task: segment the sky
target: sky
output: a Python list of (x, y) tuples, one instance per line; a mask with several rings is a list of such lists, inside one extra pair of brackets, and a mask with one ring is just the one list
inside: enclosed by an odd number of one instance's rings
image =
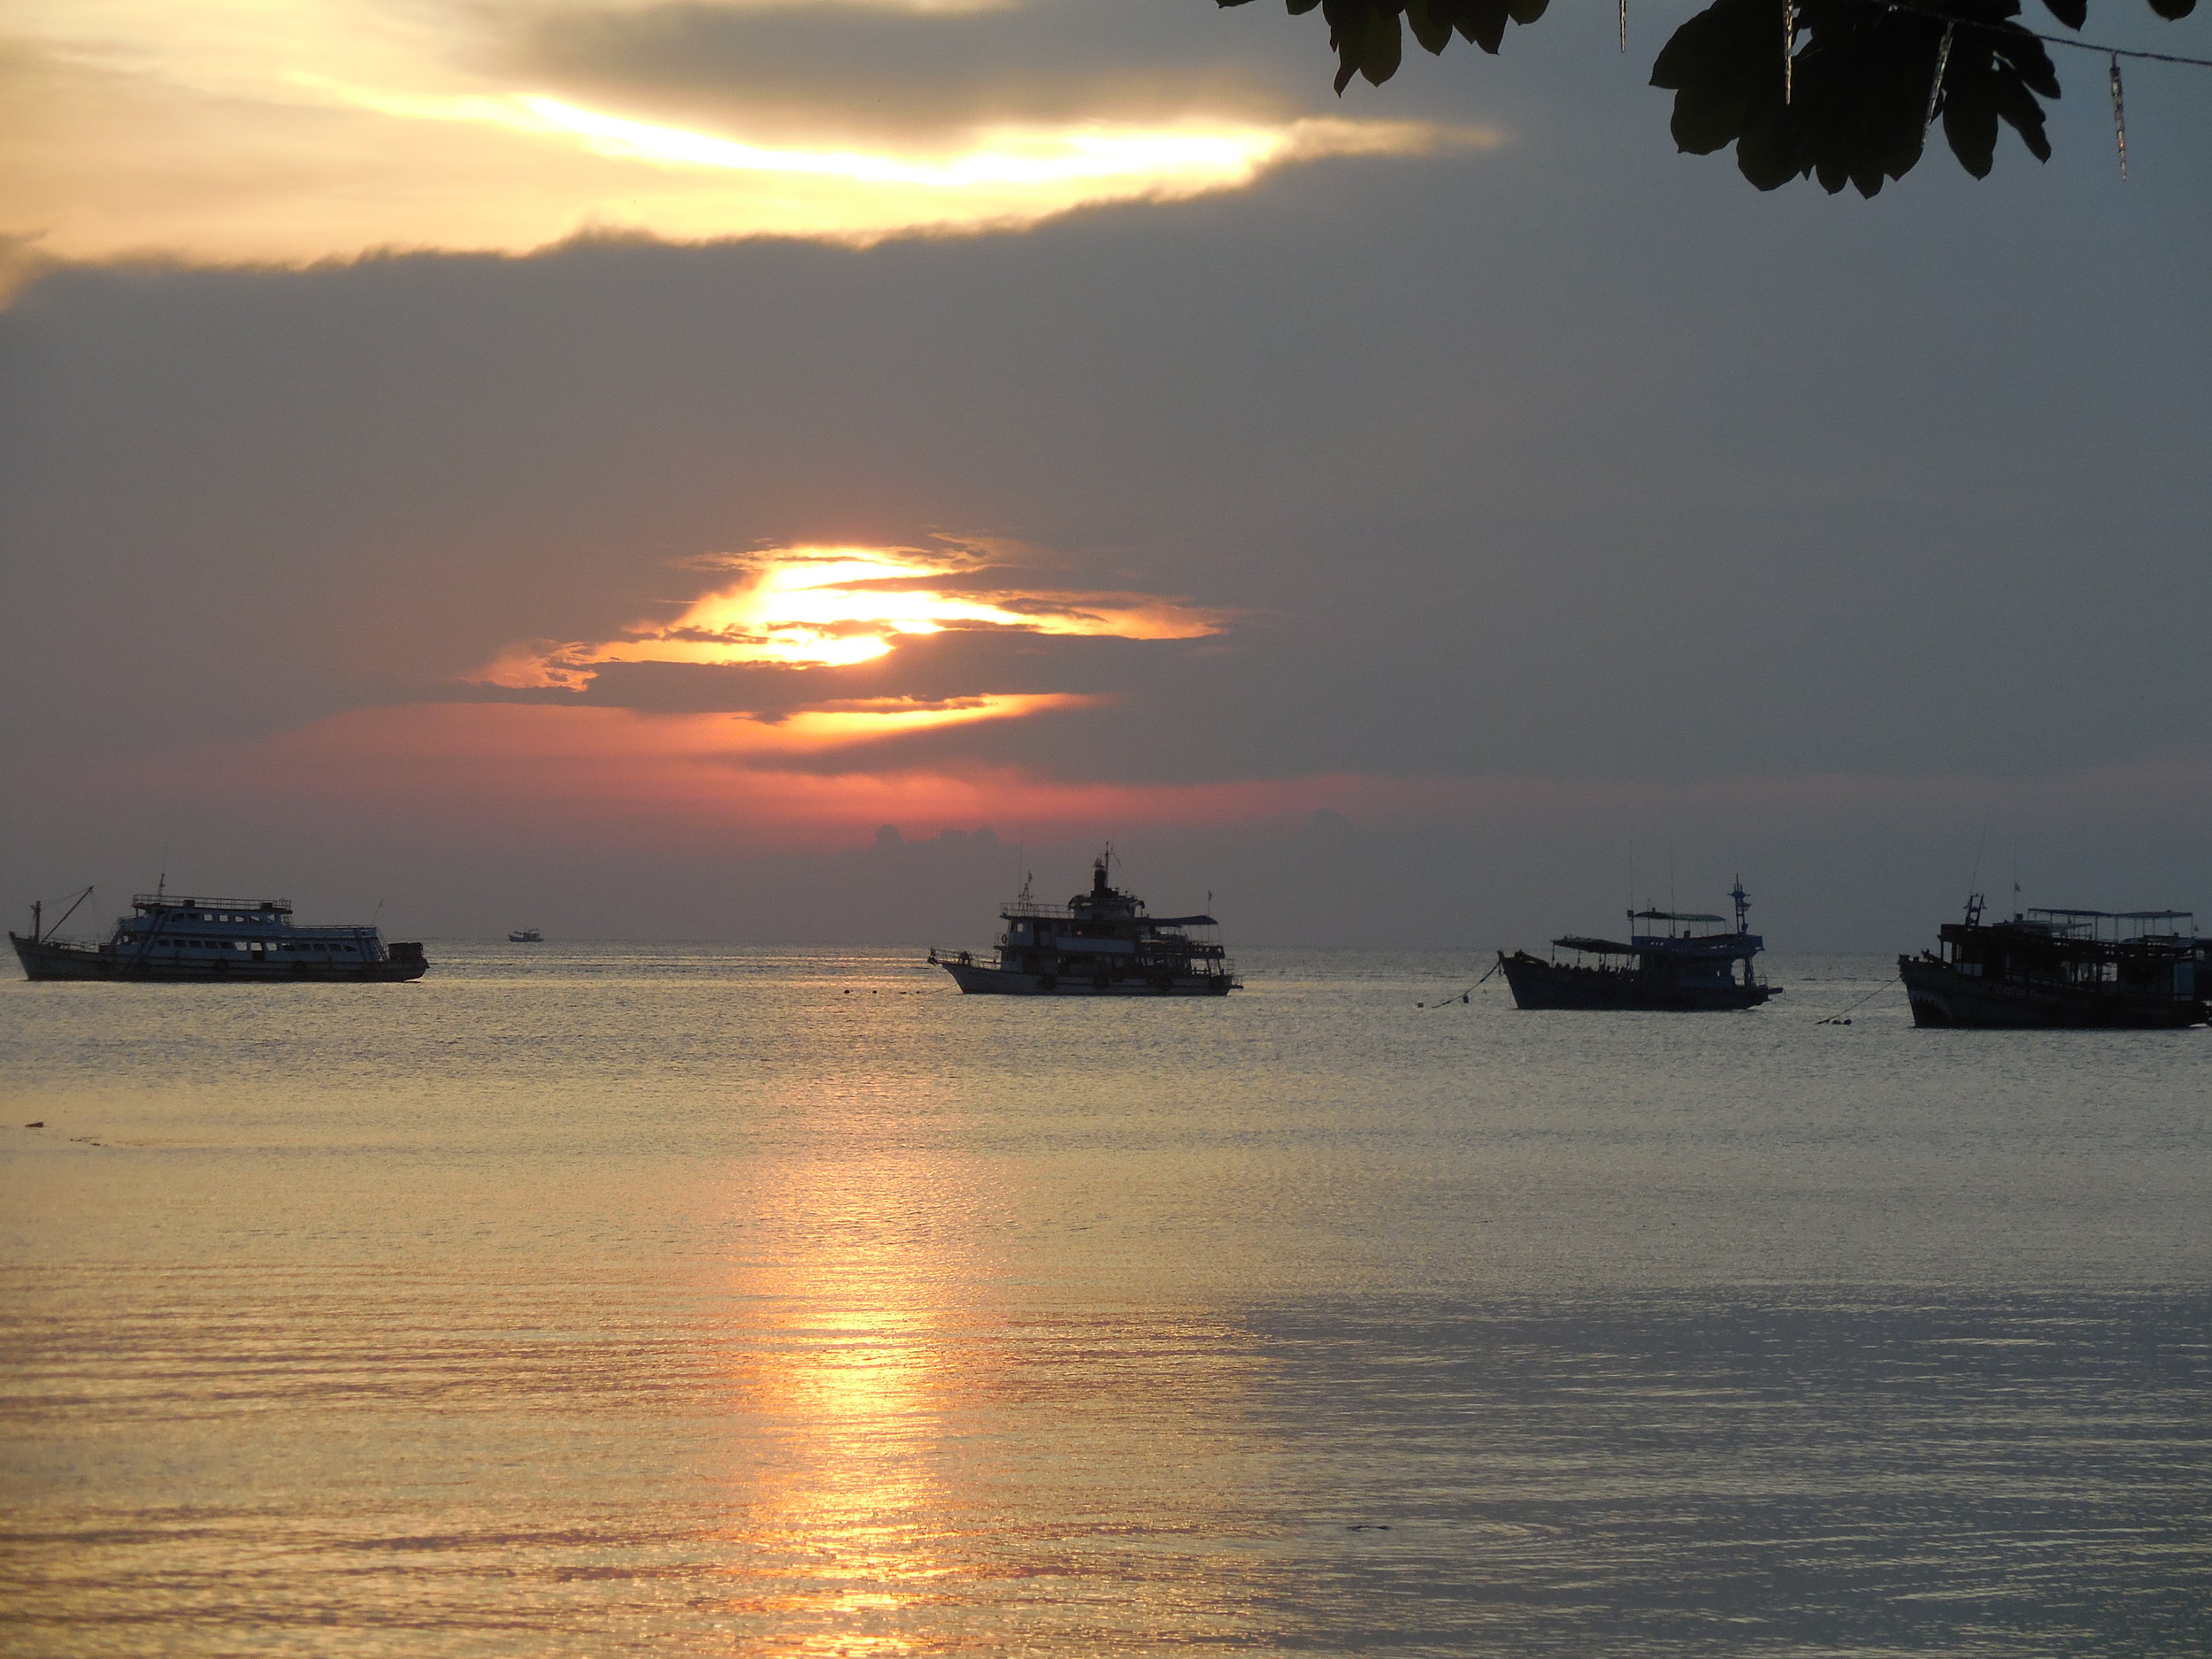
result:
[[(553, 936), (982, 944), (1025, 873), (1057, 896), (1111, 841), (1129, 885), (1170, 914), (1211, 903), (1231, 943), (1507, 948), (1609, 926), (1630, 897), (1715, 910), (1740, 873), (1775, 949), (1916, 949), (1977, 886), (2024, 904), (2212, 909), (2212, 73), (2146, 63), (2128, 69), (2128, 180), (2118, 179), (2101, 60), (2064, 53), (2047, 166), (2008, 142), (1985, 182), (1935, 160), (1874, 198), (1750, 188), (1725, 158), (1678, 156), (1648, 61), (1690, 6), (1638, 4), (1624, 57), (1610, 8), (1562, 9), (1488, 58), (1464, 47), (1335, 98), (1321, 19), (1178, 0), (750, 3), (27, 0), (0, 35), (0, 536), (10, 620), (0, 749), (0, 903), (98, 885), (102, 920), (158, 877), (435, 939), (537, 926)], [(2212, 27), (2101, 2), (2088, 35), (2212, 55)]]

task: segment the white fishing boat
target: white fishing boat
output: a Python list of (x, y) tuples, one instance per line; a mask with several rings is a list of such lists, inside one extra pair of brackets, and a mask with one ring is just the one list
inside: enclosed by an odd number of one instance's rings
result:
[(1214, 931), (1218, 925), (1210, 914), (1152, 918), (1143, 901), (1110, 885), (1110, 849), (1094, 863), (1092, 887), (1060, 906), (1035, 902), (1025, 881), (1021, 895), (1001, 910), (1005, 928), (998, 938), (995, 957), (986, 960), (967, 950), (930, 953), (929, 962), (946, 970), (963, 993), (1040, 995), (1222, 995), (1240, 986)]

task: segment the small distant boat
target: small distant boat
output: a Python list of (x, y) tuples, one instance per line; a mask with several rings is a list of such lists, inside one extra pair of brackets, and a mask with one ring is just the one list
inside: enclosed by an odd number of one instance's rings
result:
[(1763, 949), (1763, 940), (1747, 932), (1748, 899), (1739, 879), (1733, 888), (1734, 931), (1692, 933), (1694, 926), (1726, 924), (1722, 916), (1647, 910), (1629, 912), (1629, 938), (1624, 941), (1572, 935), (1554, 939), (1553, 948), (1575, 953), (1577, 962), (1549, 960), (1518, 950), (1499, 953), (1499, 964), (1521, 1010), (1718, 1011), (1755, 1008), (1781, 992), (1757, 979), (1751, 962)]
[(526, 928), (511, 931), (508, 935), (509, 941), (518, 943), (531, 943), (542, 942), (543, 936), (541, 931), (534, 928)]
[(1151, 918), (1143, 901), (1110, 885), (1110, 848), (1094, 863), (1092, 887), (1059, 906), (1033, 901), (1028, 882), (1000, 914), (1007, 927), (999, 938), (995, 961), (979, 961), (972, 952), (930, 953), (929, 963), (945, 969), (963, 993), (1040, 995), (1221, 995), (1240, 987), (1220, 943), (1210, 933), (1218, 924), (1209, 915)]
[(2032, 908), (2006, 921), (1984, 921), (1985, 898), (1977, 893), (1970, 897), (1963, 921), (1940, 926), (1938, 950), (1899, 957), (1899, 966), (1916, 1025), (1924, 1027), (2014, 1028), (2175, 1028), (2194, 1025), (2208, 1018), (2206, 969), (2212, 967), (2207, 942), (2195, 937), (2193, 913), (2170, 910), (2124, 912)]
[[(420, 942), (384, 941), (373, 925), (296, 926), (289, 900), (253, 901), (173, 895), (161, 891), (133, 896), (133, 914), (119, 918), (106, 942), (63, 941), (43, 926), (42, 904), (34, 903), (31, 935), (8, 934), (28, 979), (35, 980), (104, 980), (141, 982), (349, 981), (394, 982), (420, 979), (428, 967)], [(58, 930), (93, 891), (88, 887), (55, 926)]]

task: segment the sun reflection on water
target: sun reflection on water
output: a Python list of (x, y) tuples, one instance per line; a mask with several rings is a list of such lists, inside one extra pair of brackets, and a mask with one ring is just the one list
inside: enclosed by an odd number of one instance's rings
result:
[(976, 1313), (963, 1292), (987, 1265), (972, 1210), (978, 1171), (958, 1151), (897, 1130), (881, 1131), (883, 1143), (847, 1117), (842, 1126), (864, 1144), (757, 1168), (757, 1184), (731, 1196), (751, 1209), (773, 1246), (736, 1265), (734, 1288), (757, 1310), (757, 1333), (734, 1382), (741, 1417), (722, 1479), (731, 1495), (731, 1524), (723, 1532), (735, 1583), (719, 1601), (726, 1613), (764, 1618), (771, 1653), (903, 1654), (918, 1647), (900, 1627), (911, 1610), (945, 1601), (947, 1582), (970, 1570), (953, 1518), (972, 1505), (976, 1494), (958, 1490), (958, 1418), (973, 1409)]

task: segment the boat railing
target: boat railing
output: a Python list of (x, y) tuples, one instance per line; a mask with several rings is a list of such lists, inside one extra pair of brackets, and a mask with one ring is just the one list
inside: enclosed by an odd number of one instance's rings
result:
[(2072, 909), (2030, 908), (2020, 918), (2031, 925), (2042, 925), (2061, 936), (2113, 943), (2138, 941), (2168, 942), (2195, 933), (2193, 912), (2170, 910), (2118, 912)]
[(241, 913), (274, 912), (290, 914), (294, 908), (289, 899), (248, 901), (227, 898), (179, 895), (162, 893), (134, 894), (130, 900), (134, 908), (143, 910), (188, 909), (220, 910)]

